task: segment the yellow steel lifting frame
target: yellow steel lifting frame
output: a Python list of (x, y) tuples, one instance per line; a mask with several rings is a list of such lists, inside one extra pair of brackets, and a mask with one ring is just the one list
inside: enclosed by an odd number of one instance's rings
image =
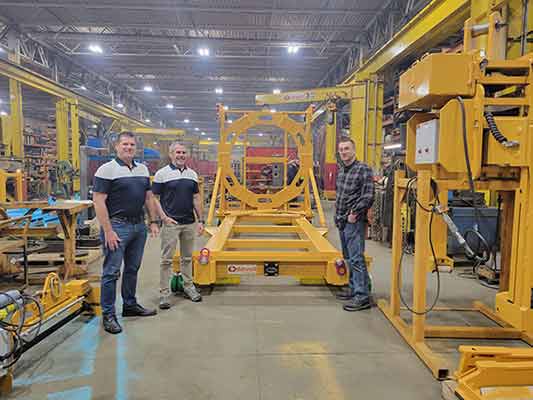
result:
[[(208, 285), (222, 282), (243, 272), (258, 275), (288, 275), (303, 279), (316, 279), (323, 283), (335, 285), (346, 285), (349, 278), (345, 267), (340, 268), (337, 262), (342, 260), (342, 254), (323, 237), (327, 232), (325, 219), (312, 169), (312, 135), (311, 130), (312, 106), (304, 112), (269, 112), (238, 110), (230, 110), (226, 112), (240, 116), (231, 125), (226, 122), (225, 110), (219, 105), (220, 133), (217, 172), (208, 214), (206, 231), (211, 237), (205, 247), (209, 252), (208, 261), (201, 261), (202, 250), (193, 254), (194, 280), (197, 284)], [(231, 166), (231, 150), (239, 140), (245, 147), (243, 163), (287, 163), (287, 134), (292, 138), (297, 147), (300, 167), (291, 184), (285, 185), (279, 192), (262, 194), (254, 193), (238, 180)], [(247, 133), (250, 128), (265, 125), (280, 128), (286, 137), (284, 157), (251, 157), (246, 155)], [(311, 188), (318, 213), (319, 227), (314, 227), (309, 221), (313, 216), (311, 205)], [(222, 222), (219, 227), (214, 226), (216, 215)], [(290, 201), (303, 195), (303, 201)], [(237, 200), (229, 201), (230, 196)], [(297, 121), (298, 117), (305, 122)]]
[[(416, 181), (417, 194), (415, 252), (413, 276), (413, 312), (410, 323), (401, 317), (400, 291), (401, 287), (400, 261), (402, 256), (401, 208), (409, 182), (403, 172), (395, 172), (393, 243), (390, 294), (389, 301), (380, 300), (377, 305), (438, 379), (445, 379), (451, 370), (447, 361), (432, 351), (428, 345), (426, 338), (520, 339), (533, 346), (533, 249), (529, 244), (530, 230), (533, 225), (533, 192), (531, 188), (531, 174), (533, 170), (533, 150), (530, 143), (533, 129), (533, 52), (512, 60), (504, 59), (504, 47), (507, 39), (501, 27), (506, 25), (500, 9), (505, 2), (487, 2), (484, 15), (488, 23), (479, 28), (482, 18), (466, 20), (464, 34), (465, 51), (460, 54), (434, 54), (423, 58), (400, 77), (400, 107), (407, 109), (424, 109), (429, 111), (416, 113), (408, 122), (406, 164), (412, 170), (417, 172)], [(440, 217), (429, 210), (440, 200), (441, 208), (446, 209), (448, 190), (469, 190), (470, 182), (466, 160), (469, 160), (474, 190), (488, 190), (501, 193), (504, 203), (502, 218), (501, 282), (493, 310), (477, 301), (467, 311), (478, 311), (500, 326), (452, 326), (430, 325), (426, 324), (426, 300), (427, 277), (438, 266), (450, 266), (451, 262), (446, 256), (447, 228)], [(494, 376), (494, 371), (501, 373), (502, 381), (533, 383), (532, 365), (496, 364), (484, 361), (479, 363), (475, 376), (487, 377)], [(435, 148), (436, 161), (421, 162), (419, 154), (431, 149), (418, 146), (417, 131), (427, 121), (436, 122), (438, 139), (430, 147)], [(489, 133), (490, 127), (485, 112), (494, 113), (494, 122), (506, 141)], [(430, 233), (434, 244), (435, 260), (428, 239)], [(453, 311), (455, 308), (437, 308), (433, 311)], [(462, 131), (465, 131), (467, 150), (464, 145)], [(505, 380), (510, 373), (515, 379)], [(461, 101), (464, 105), (464, 125)], [(453, 75), (453, 80), (445, 79)]]

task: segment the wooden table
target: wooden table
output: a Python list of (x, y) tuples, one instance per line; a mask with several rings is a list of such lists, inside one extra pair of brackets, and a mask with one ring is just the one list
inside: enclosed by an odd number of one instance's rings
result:
[(59, 202), (55, 204), (48, 206), (42, 208), (43, 213), (55, 212), (59, 218), (63, 232), (65, 236), (64, 241), (64, 278), (67, 279), (75, 266), (76, 246), (76, 238), (77, 216), (82, 212), (93, 206), (92, 202)]

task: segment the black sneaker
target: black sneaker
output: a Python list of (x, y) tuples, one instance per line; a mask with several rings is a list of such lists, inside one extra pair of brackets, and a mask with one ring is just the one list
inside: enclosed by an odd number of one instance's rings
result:
[(369, 299), (363, 300), (359, 300), (353, 299), (343, 305), (343, 309), (350, 312), (363, 310), (371, 308), (371, 304)]
[(157, 314), (157, 311), (154, 309), (147, 309), (138, 304), (137, 304), (133, 306), (123, 306), (122, 316), (125, 317), (135, 317), (139, 316), (142, 317), (153, 316)]
[(103, 318), (103, 326), (105, 331), (112, 334), (118, 334), (122, 332), (122, 328), (118, 322), (116, 317), (117, 316), (113, 315), (108, 316), (104, 315)]

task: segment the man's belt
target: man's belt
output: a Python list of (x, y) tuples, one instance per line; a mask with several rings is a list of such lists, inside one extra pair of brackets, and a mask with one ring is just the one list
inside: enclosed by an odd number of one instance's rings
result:
[(110, 218), (111, 222), (129, 223), (132, 224), (139, 224), (144, 222), (144, 215), (139, 215), (137, 216), (114, 216)]

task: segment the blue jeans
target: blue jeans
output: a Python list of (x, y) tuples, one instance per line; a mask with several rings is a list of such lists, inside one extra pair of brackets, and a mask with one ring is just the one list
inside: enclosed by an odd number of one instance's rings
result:
[(355, 223), (347, 223), (342, 230), (339, 230), (343, 256), (349, 267), (350, 272), (349, 283), (350, 292), (354, 295), (355, 300), (360, 301), (365, 301), (369, 299), (369, 277), (364, 256), (365, 244), (366, 221), (358, 221)]
[(147, 229), (144, 223), (136, 224), (121, 222), (111, 221), (112, 228), (120, 238), (119, 246), (114, 252), (105, 247), (105, 240), (103, 230), (100, 234), (104, 247), (104, 254), (103, 271), (101, 281), (101, 298), (102, 314), (111, 316), (115, 314), (116, 285), (119, 278), (122, 264), (124, 261), (124, 267), (122, 280), (121, 293), (124, 306), (132, 306), (137, 304), (136, 297), (137, 274), (141, 265), (145, 244), (147, 237)]

